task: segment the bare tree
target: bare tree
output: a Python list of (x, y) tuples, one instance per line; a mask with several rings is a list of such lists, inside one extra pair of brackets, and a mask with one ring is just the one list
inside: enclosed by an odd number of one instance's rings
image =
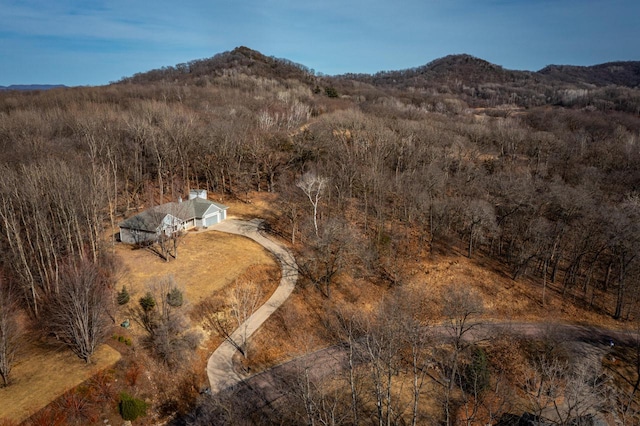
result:
[(296, 185), (305, 193), (313, 207), (313, 221), (316, 237), (319, 236), (317, 215), (318, 217), (318, 205), (327, 182), (327, 178), (322, 177), (313, 172), (307, 172), (297, 181)]
[(98, 263), (103, 222), (102, 207), (104, 191), (102, 180), (95, 174), (53, 159), (38, 163), (25, 165), (16, 168), (2, 167), (0, 173), (3, 177), (0, 183), (0, 235), (6, 238), (7, 256), (8, 261), (5, 266), (13, 270), (17, 285), (23, 290), (30, 312), (38, 318), (41, 300), (58, 291), (61, 266), (69, 259), (85, 258)]
[(4, 281), (0, 275), (0, 375), (3, 381), (3, 386), (7, 386), (11, 383), (10, 375), (19, 346), (20, 328), (16, 318), (18, 307), (16, 298), (8, 282)]
[(147, 347), (154, 356), (170, 369), (175, 370), (182, 366), (189, 355), (197, 346), (201, 336), (197, 333), (190, 330), (189, 322), (183, 308), (186, 303), (184, 299), (182, 290), (176, 284), (172, 276), (167, 276), (148, 286), (148, 291), (139, 301), (138, 305), (132, 309), (132, 315), (135, 321), (143, 327), (147, 333), (145, 342)]
[(69, 347), (75, 354), (88, 363), (99, 344), (103, 342), (109, 333), (109, 328), (112, 322), (109, 312), (109, 308), (113, 298), (110, 292), (108, 278), (99, 266), (83, 258), (65, 265), (61, 272), (59, 290), (50, 296), (46, 305), (44, 317), (46, 328)]
[(403, 362), (410, 372), (412, 393), (411, 425), (415, 426), (424, 420), (420, 407), (420, 397), (428, 377), (428, 371), (434, 365), (429, 349), (433, 344), (432, 338), (425, 331), (430, 324), (429, 318), (425, 314), (425, 294), (419, 290), (407, 290), (400, 288), (393, 300), (400, 315), (401, 327), (400, 333), (404, 344), (404, 351)]
[(205, 324), (211, 329), (215, 331), (226, 340), (241, 353), (244, 357), (248, 357), (247, 350), (247, 337), (248, 326), (247, 321), (249, 318), (258, 307), (262, 294), (260, 288), (250, 281), (245, 282), (236, 282), (236, 286), (233, 290), (229, 304), (227, 305), (220, 301), (217, 303), (211, 302), (203, 303), (202, 308)]
[(497, 226), (495, 220), (495, 212), (493, 207), (486, 201), (479, 199), (471, 199), (464, 202), (461, 214), (461, 227), (468, 236), (468, 257), (472, 257), (473, 248), (476, 242), (481, 242), (496, 231)]
[(553, 403), (554, 410), (560, 423), (564, 425), (579, 422), (584, 418), (595, 412), (600, 412), (605, 406), (609, 378), (603, 374), (601, 364), (599, 360), (590, 360), (586, 362), (577, 362), (572, 365), (567, 378), (563, 393), (564, 399), (561, 403), (556, 400)]
[(368, 364), (373, 388), (372, 390), (376, 409), (375, 417), (379, 426), (396, 424), (402, 412), (399, 406), (399, 397), (396, 384), (401, 363), (402, 335), (401, 322), (398, 317), (400, 314), (392, 304), (385, 304), (373, 321), (369, 323), (367, 332), (363, 338), (363, 353)]
[(359, 248), (356, 236), (351, 227), (346, 221), (338, 219), (331, 219), (323, 228), (319, 236), (310, 235), (305, 244), (296, 255), (299, 273), (321, 291), (325, 297), (330, 298), (332, 285), (336, 277), (355, 257), (354, 251)]
[(359, 366), (363, 360), (362, 353), (362, 340), (361, 338), (365, 328), (359, 315), (343, 310), (338, 310), (335, 315), (335, 323), (330, 324), (330, 330), (336, 334), (338, 338), (346, 343), (347, 359), (347, 381), (349, 386), (350, 396), (350, 405), (352, 421), (353, 425), (358, 425), (360, 421), (360, 412), (362, 411), (361, 402), (364, 387), (362, 377), (363, 373)]
[(452, 352), (443, 371), (447, 373), (445, 380), (445, 398), (444, 405), (447, 426), (451, 424), (452, 420), (451, 405), (453, 388), (455, 384), (460, 382), (460, 374), (459, 369), (460, 357), (463, 351), (468, 347), (470, 343), (467, 338), (468, 333), (479, 324), (474, 317), (482, 313), (484, 308), (482, 300), (480, 296), (470, 285), (457, 284), (451, 286), (444, 294), (442, 301), (442, 315), (449, 320), (449, 329), (451, 336)]
[(545, 419), (555, 424), (563, 425), (572, 424), (580, 424), (581, 419), (604, 408), (609, 390), (608, 379), (602, 372), (598, 361), (572, 363), (552, 354), (543, 353), (535, 358), (530, 370), (532, 374), (527, 380), (527, 394), (529, 398), (529, 408), (534, 414), (536, 418)]
[(231, 303), (231, 316), (233, 317), (238, 328), (236, 332), (239, 337), (239, 345), (243, 348), (242, 352), (245, 357), (247, 356), (247, 337), (248, 325), (247, 320), (259, 306), (260, 300), (262, 296), (262, 292), (260, 288), (251, 281), (240, 283), (233, 289)]

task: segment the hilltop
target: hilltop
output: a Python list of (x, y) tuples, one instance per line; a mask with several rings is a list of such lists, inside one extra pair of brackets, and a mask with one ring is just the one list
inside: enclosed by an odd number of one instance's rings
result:
[(276, 77), (280, 79), (294, 79), (305, 81), (312, 77), (311, 71), (304, 66), (285, 59), (270, 57), (249, 48), (242, 46), (229, 51), (223, 52), (209, 58), (201, 59), (136, 74), (130, 77), (122, 79), (122, 83), (178, 82), (205, 83), (206, 79), (232, 73), (243, 73), (249, 75), (261, 77)]
[(351, 78), (356, 80), (365, 81), (375, 85), (404, 87), (408, 86), (417, 87), (430, 86), (436, 84), (468, 84), (524, 82), (533, 78), (534, 74), (527, 71), (514, 71), (505, 69), (500, 66), (467, 54), (451, 55), (437, 59), (419, 67), (392, 71), (383, 71), (372, 75), (362, 74), (347, 74), (340, 77), (345, 78)]

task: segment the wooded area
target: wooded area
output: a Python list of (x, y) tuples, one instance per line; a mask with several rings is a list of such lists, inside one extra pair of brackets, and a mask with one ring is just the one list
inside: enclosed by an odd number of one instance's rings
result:
[[(86, 296), (87, 308), (109, 306), (95, 299), (114, 292), (113, 235), (117, 222), (144, 208), (187, 196), (190, 188), (201, 188), (245, 201), (251, 191), (278, 193), (278, 217), (267, 218), (270, 231), (292, 243), (303, 281), (330, 299), (340, 273), (366, 278), (387, 290), (402, 287), (406, 271), (424, 256), (444, 250), (462, 250), (467, 257), (492, 258), (515, 280), (530, 278), (542, 283), (538, 301), (544, 306), (550, 285), (567, 300), (622, 321), (637, 320), (640, 291), (640, 97), (637, 87), (596, 85), (552, 78), (557, 72), (518, 74), (470, 57), (449, 57), (419, 69), (370, 75), (320, 76), (302, 66), (242, 48), (215, 57), (141, 74), (104, 87), (0, 93), (0, 245), (3, 255), (0, 261), (0, 342), (13, 342), (17, 327), (6, 319), (19, 309), (27, 310), (32, 322), (63, 337), (49, 308), (69, 304), (62, 298), (87, 279), (99, 286)], [(445, 352), (453, 364), (441, 369), (441, 393), (448, 399), (454, 385), (471, 398), (456, 358), (465, 348), (456, 343)], [(402, 424), (380, 392), (376, 417), (383, 424)], [(88, 362), (100, 332), (80, 343), (69, 343)], [(385, 359), (376, 341), (358, 340), (359, 350), (367, 350), (374, 363)], [(13, 355), (10, 344), (0, 355), (0, 373), (7, 384)], [(347, 424), (368, 424), (357, 409), (343, 418)], [(454, 424), (453, 404), (443, 401), (445, 424)], [(423, 369), (414, 363), (415, 386), (423, 380)], [(392, 359), (376, 374), (393, 376)], [(363, 335), (376, 339), (375, 329), (365, 330)], [(104, 313), (94, 312), (97, 328)], [(307, 424), (332, 424), (316, 418)], [(365, 327), (377, 327), (384, 315)], [(399, 330), (405, 339), (420, 338)], [(388, 348), (390, 357), (402, 353)]]

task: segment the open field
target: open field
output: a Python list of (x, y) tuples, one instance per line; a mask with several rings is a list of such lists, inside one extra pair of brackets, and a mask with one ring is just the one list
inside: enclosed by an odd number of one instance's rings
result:
[(134, 301), (144, 294), (146, 285), (164, 276), (172, 276), (179, 287), (183, 288), (185, 297), (191, 304), (195, 304), (231, 283), (249, 267), (253, 265), (266, 264), (275, 265), (275, 260), (259, 245), (246, 238), (213, 231), (192, 231), (181, 241), (178, 253), (178, 258), (165, 262), (153, 252), (145, 249), (137, 249), (124, 245), (118, 245), (116, 252), (124, 266), (118, 284), (118, 291), (125, 284)]
[(34, 413), (48, 405), (54, 399), (77, 386), (97, 373), (115, 364), (120, 358), (120, 353), (108, 345), (102, 345), (94, 355), (90, 364), (86, 364), (65, 347), (55, 346), (33, 340), (22, 350), (25, 355), (20, 357), (12, 372), (14, 382), (10, 387), (0, 389), (0, 420), (7, 420), (17, 422), (21, 422)]

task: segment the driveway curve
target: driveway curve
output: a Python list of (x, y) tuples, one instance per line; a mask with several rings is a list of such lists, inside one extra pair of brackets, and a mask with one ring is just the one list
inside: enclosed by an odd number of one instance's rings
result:
[[(246, 401), (246, 410), (253, 412), (273, 404), (287, 397), (293, 387), (298, 386), (303, 373), (306, 380), (318, 380), (348, 368), (348, 354), (346, 344), (341, 343), (303, 355), (249, 377), (233, 390), (237, 401)], [(616, 345), (629, 346), (637, 345), (640, 337), (636, 332), (606, 329), (590, 326), (559, 323), (527, 322), (480, 322), (465, 336), (466, 340), (481, 341), (489, 341), (502, 334), (510, 335), (522, 338), (537, 339), (546, 338), (568, 344), (574, 355), (582, 359), (605, 356), (610, 350), (610, 343), (614, 341)], [(431, 327), (426, 333), (436, 339), (444, 339), (451, 338), (451, 327), (439, 325)]]
[[(259, 308), (242, 324), (232, 333), (231, 340), (238, 342), (243, 338), (248, 339), (288, 298), (293, 291), (298, 278), (297, 264), (294, 257), (290, 251), (279, 243), (266, 237), (259, 231), (262, 220), (258, 219), (247, 221), (236, 219), (229, 219), (209, 228), (211, 230), (240, 235), (250, 238), (272, 253), (281, 265), (282, 275), (279, 285), (270, 298)], [(232, 359), (237, 349), (226, 339), (213, 353), (208, 360), (207, 367), (207, 373), (212, 394), (216, 394), (221, 391), (239, 384), (243, 379), (234, 369)]]

